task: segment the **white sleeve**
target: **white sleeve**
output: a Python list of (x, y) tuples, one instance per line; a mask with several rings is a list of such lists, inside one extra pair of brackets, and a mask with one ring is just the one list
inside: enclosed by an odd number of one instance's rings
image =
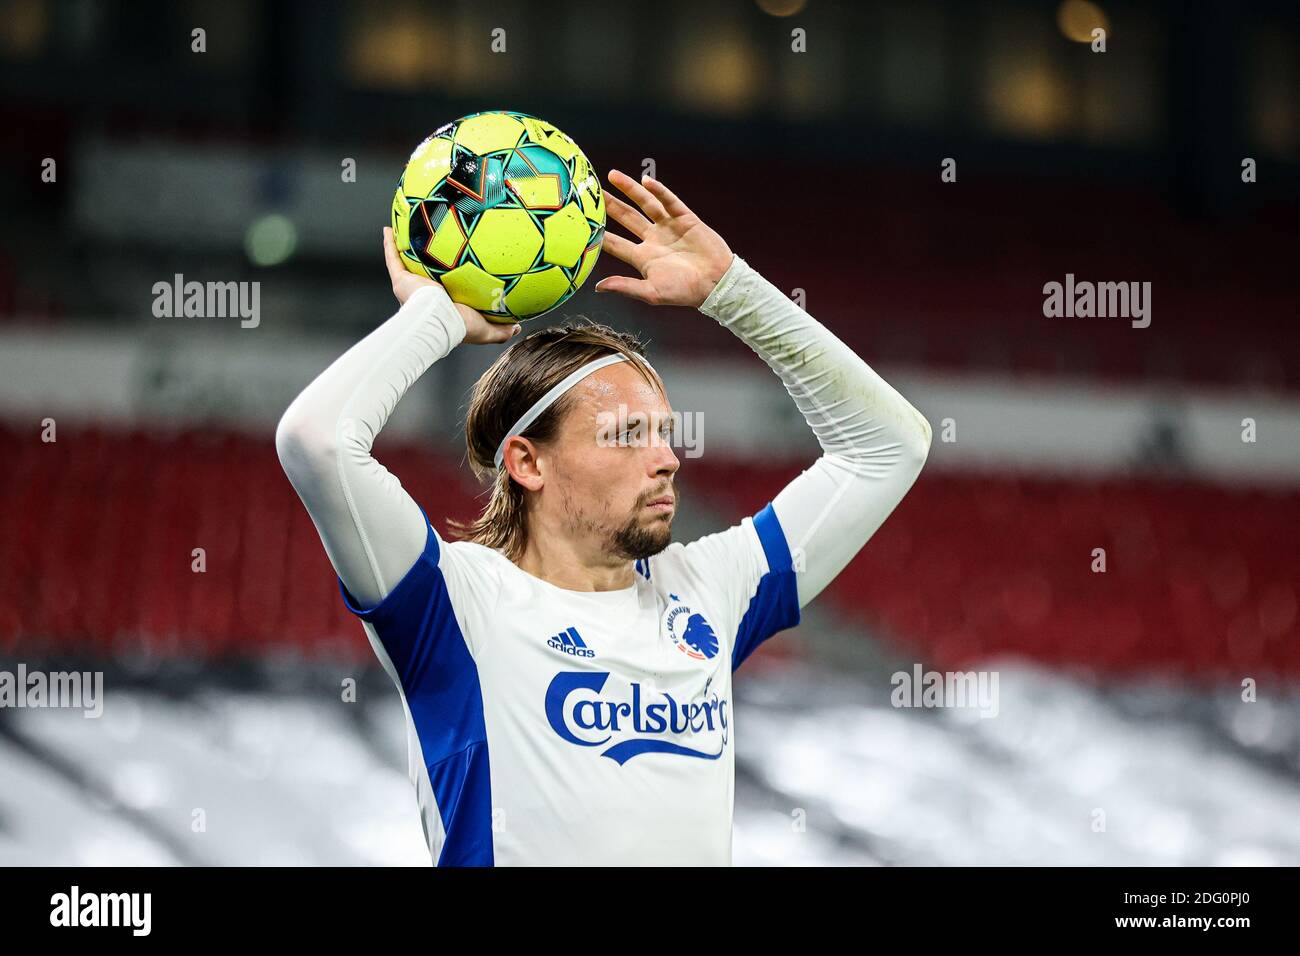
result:
[(444, 288), (436, 284), (419, 290), (393, 315), (330, 365), (288, 406), (276, 429), (276, 448), (285, 471), (315, 524), (330, 560), (347, 590), (363, 605), (378, 604), (423, 554), (430, 529), (423, 512), (397, 479), (372, 456), (372, 445), (403, 395), (432, 364), (449, 353), (466, 335), (465, 323)]
[(797, 584), (799, 608), (807, 605), (837, 575), (883, 523), (915, 481), (927, 457), (932, 431), (926, 419), (852, 350), (736, 255), (730, 267), (700, 308), (751, 347), (780, 378), (821, 445), (824, 454), (773, 498), (772, 507), (787, 545)]

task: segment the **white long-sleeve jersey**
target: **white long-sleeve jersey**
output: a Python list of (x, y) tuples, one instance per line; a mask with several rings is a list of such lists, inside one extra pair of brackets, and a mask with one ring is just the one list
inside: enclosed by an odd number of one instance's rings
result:
[(469, 541), (445, 541), (397, 479), (371, 456), (372, 443), (408, 387), (465, 338), (465, 324), (440, 285), (419, 290), (398, 312), (340, 357), (299, 395), (282, 417), (275, 437), (280, 460), (321, 535), (347, 608), (361, 619), (374, 651), (402, 694), (408, 726), (409, 766), (432, 859), (438, 865), (730, 864), (734, 782), (733, 672), (763, 640), (798, 623), (801, 611), (844, 567), (890, 514), (917, 477), (929, 450), (930, 426), (916, 410), (844, 344), (737, 256), (701, 308), (748, 344), (778, 375), (820, 442), (823, 454), (757, 513), (725, 529), (636, 562), (635, 584), (623, 590), (585, 592), (561, 588), (520, 569), (500, 552)]

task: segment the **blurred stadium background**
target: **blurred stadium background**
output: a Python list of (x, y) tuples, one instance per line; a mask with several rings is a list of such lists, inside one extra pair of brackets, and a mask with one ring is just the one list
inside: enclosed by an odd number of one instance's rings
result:
[[(0, 0), (0, 172), (0, 667), (103, 669), (108, 700), (98, 721), (69, 710), (0, 710), (0, 863), (428, 863), (405, 770), (401, 705), (341, 600), (315, 531), (278, 467), (271, 435), (280, 412), (321, 368), (393, 310), (378, 239), (405, 155), (442, 122), (481, 109), (510, 108), (543, 116), (576, 138), (598, 168), (641, 172), (645, 161), (769, 280), (790, 291), (922, 410), (936, 430), (929, 463), (910, 496), (796, 629), (770, 641), (739, 673), (736, 863), (1300, 864), (1300, 339), (1296, 265), (1300, 192), (1300, 12), (1292, 3), (1128, 2), (662, 2), (128, 2)], [(542, 322), (580, 314), (641, 333), (678, 409), (704, 414), (703, 455), (683, 458), (681, 541), (755, 512), (818, 451), (775, 376), (712, 321), (592, 295), (590, 285), (621, 266), (604, 256), (587, 288)], [(376, 450), (432, 515), (466, 517), (477, 507), (460, 440), (467, 388), (491, 356), (464, 348), (437, 365), (404, 402)], [(891, 708), (891, 673), (923, 667), (997, 671), (1000, 714)], [(1152, 282), (1150, 328), (1115, 318), (1044, 318), (1043, 284), (1078, 279)], [(154, 317), (152, 286), (173, 279), (260, 282), (260, 321)], [(339, 702), (344, 679), (359, 681), (358, 702)], [(940, 182), (943, 158), (957, 160), (957, 182)], [(1108, 31), (1106, 53), (1088, 46), (1096, 25)], [(807, 53), (791, 52), (793, 28), (806, 29)], [(206, 30), (206, 53), (191, 52), (192, 29)], [(191, 572), (193, 548), (205, 549), (206, 573)]]

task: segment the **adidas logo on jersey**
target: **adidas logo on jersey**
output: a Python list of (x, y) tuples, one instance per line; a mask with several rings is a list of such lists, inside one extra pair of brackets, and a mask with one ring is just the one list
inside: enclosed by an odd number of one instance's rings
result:
[(593, 658), (595, 654), (594, 650), (589, 649), (575, 628), (571, 626), (564, 631), (549, 638), (547, 644), (552, 648), (563, 652), (572, 656), (586, 658)]

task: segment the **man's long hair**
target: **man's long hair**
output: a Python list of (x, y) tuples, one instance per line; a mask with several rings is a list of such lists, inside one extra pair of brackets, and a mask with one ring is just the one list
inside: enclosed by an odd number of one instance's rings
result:
[[(479, 517), (471, 522), (447, 521), (453, 537), (501, 550), (512, 561), (522, 555), (528, 540), (524, 489), (511, 479), (506, 467), (495, 468), (495, 452), (509, 428), (553, 386), (590, 361), (612, 353), (624, 354), (647, 382), (663, 393), (665, 385), (643, 359), (644, 345), (634, 336), (588, 320), (560, 324), (527, 334), (508, 347), (476, 382), (471, 394), (466, 422), (466, 441), (469, 464), (477, 478), (491, 480), (490, 499)], [(545, 443), (558, 437), (561, 422), (576, 400), (572, 390), (556, 401), (521, 434), (534, 442)]]

